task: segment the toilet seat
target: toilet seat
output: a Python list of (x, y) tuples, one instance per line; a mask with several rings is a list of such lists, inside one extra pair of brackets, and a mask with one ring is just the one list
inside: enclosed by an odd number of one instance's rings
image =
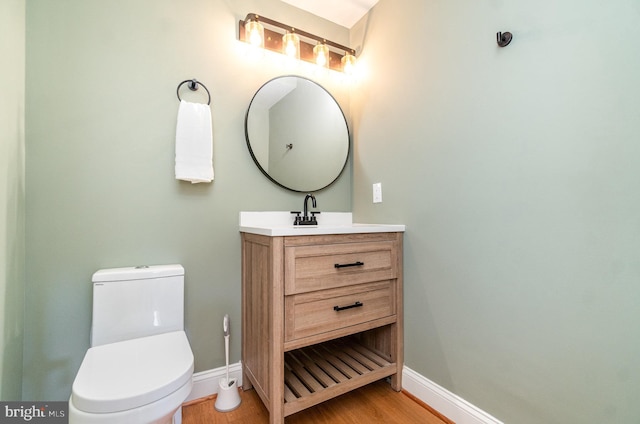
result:
[(73, 384), (71, 397), (75, 408), (88, 413), (109, 413), (128, 410), (152, 403), (169, 395), (189, 383), (192, 377), (194, 366), (193, 355), (184, 330), (92, 347), (87, 352)]

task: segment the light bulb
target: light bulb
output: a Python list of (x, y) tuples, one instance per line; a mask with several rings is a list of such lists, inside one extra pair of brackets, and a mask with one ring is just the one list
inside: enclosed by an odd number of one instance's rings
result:
[(283, 53), (288, 56), (293, 58), (300, 59), (300, 39), (298, 35), (292, 32), (287, 32), (283, 37)]
[(348, 75), (352, 75), (353, 74), (355, 70), (356, 60), (355, 56), (347, 52), (346, 52), (342, 59), (341, 60), (343, 72)]
[(245, 27), (245, 32), (248, 34), (247, 39), (250, 44), (257, 47), (263, 47), (264, 43), (264, 28), (260, 22), (251, 20), (246, 22)]
[(321, 67), (329, 67), (329, 50), (327, 44), (319, 43), (314, 47), (313, 51), (315, 59), (317, 65)]

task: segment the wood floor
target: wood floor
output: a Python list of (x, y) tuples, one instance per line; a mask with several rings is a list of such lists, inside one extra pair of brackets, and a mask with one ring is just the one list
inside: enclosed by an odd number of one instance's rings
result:
[[(452, 422), (433, 413), (425, 407), (405, 394), (393, 391), (385, 381), (379, 381), (288, 417), (285, 420), (286, 424), (375, 424), (379, 423), (390, 424), (453, 424)], [(214, 407), (215, 399), (209, 399), (183, 407), (183, 424), (268, 424), (268, 412), (253, 389), (246, 392), (240, 391), (242, 403), (236, 410), (225, 413), (216, 412)]]

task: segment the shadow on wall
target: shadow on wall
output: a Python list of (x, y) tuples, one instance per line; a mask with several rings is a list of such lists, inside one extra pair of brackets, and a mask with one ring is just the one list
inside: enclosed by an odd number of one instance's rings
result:
[(24, 227), (24, 171), (23, 166), (24, 162), (23, 145), (24, 136), (22, 132), (24, 127), (21, 106), (17, 112), (16, 128), (17, 136), (16, 142), (9, 146), (9, 150), (13, 148), (14, 152), (9, 151), (5, 159), (5, 167), (6, 174), (2, 180), (6, 182), (4, 203), (5, 209), (4, 216), (6, 220), (4, 224), (3, 239), (5, 245), (0, 251), (4, 256), (0, 261), (0, 265), (4, 264), (4, 274), (0, 278), (3, 294), (1, 307), (2, 345), (2, 360), (0, 372), (0, 400), (21, 400), (22, 388), (24, 321)]

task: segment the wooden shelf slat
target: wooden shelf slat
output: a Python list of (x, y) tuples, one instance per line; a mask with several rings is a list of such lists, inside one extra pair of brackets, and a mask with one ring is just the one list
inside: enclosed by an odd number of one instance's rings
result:
[(291, 354), (295, 355), (296, 359), (301, 362), (312, 375), (325, 387), (329, 387), (337, 384), (335, 380), (321, 368), (305, 354), (301, 351), (296, 351)]
[(310, 395), (311, 393), (307, 388), (300, 380), (297, 376), (287, 369), (285, 369), (285, 383), (297, 397), (304, 397)]
[[(396, 364), (388, 362), (373, 352), (353, 341), (341, 341), (334, 343), (327, 343), (289, 352), (285, 356), (285, 416), (287, 416), (347, 392), (398, 372)], [(329, 380), (334, 384), (327, 384)], [(287, 393), (288, 388), (292, 389)]]
[(314, 363), (339, 383), (346, 381), (350, 378), (346, 376), (315, 351), (315, 349), (311, 348), (307, 348), (303, 350)]

